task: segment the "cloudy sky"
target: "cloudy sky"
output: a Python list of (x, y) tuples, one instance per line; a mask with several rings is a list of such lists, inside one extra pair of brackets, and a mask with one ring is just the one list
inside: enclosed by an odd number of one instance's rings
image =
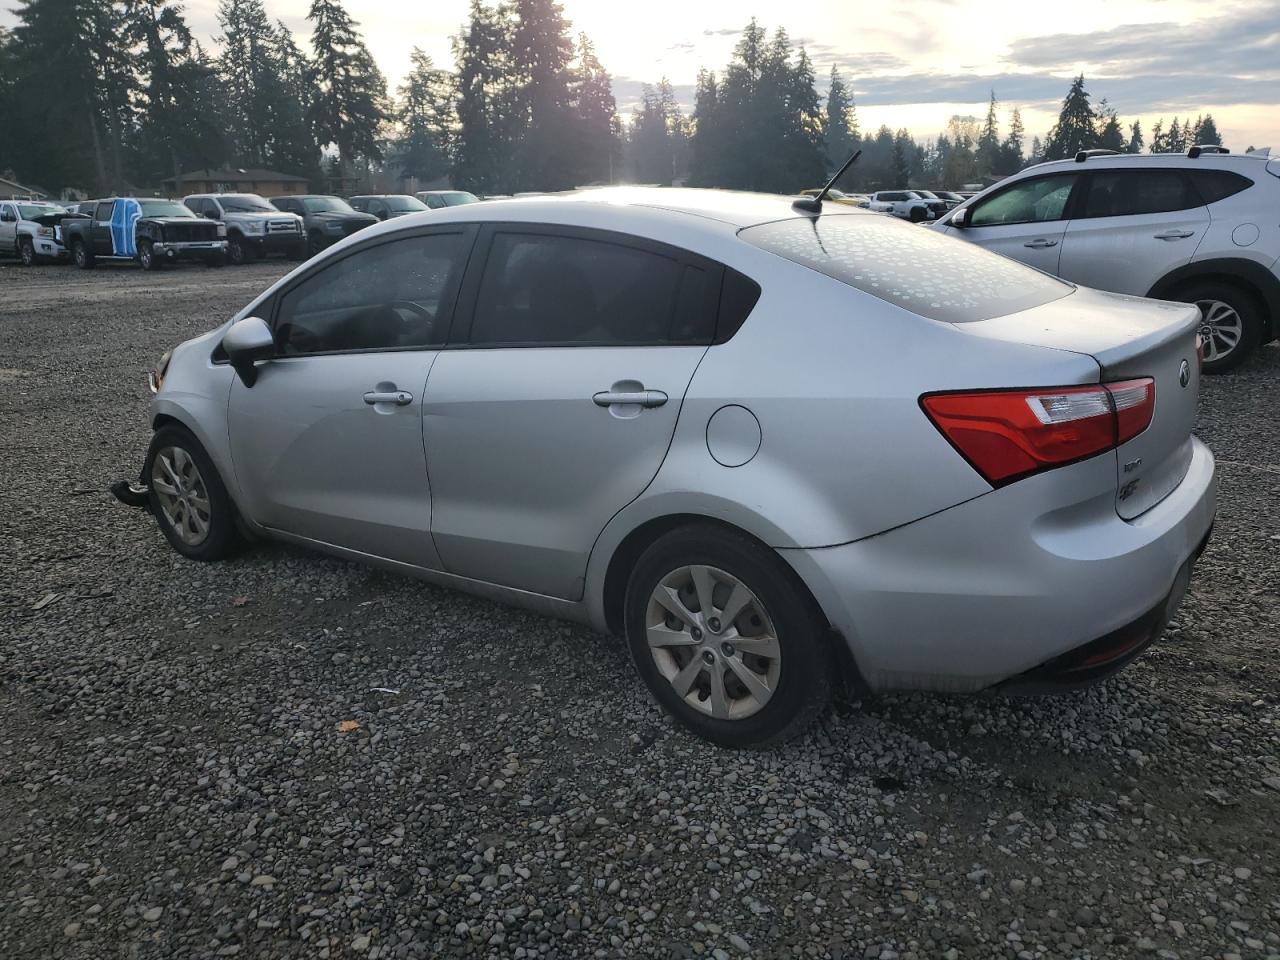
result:
[[(1048, 4), (1011, 0), (892, 0), (872, 4), (853, 0), (649, 0), (625, 4), (614, 0), (562, 0), (566, 15), (595, 42), (601, 59), (613, 75), (620, 107), (628, 113), (643, 83), (667, 75), (684, 102), (691, 103), (693, 81), (700, 66), (721, 70), (744, 24), (753, 15), (770, 30), (783, 25), (795, 41), (803, 40), (823, 77), (834, 62), (853, 83), (862, 128), (908, 127), (919, 140), (933, 137), (953, 114), (984, 114), (991, 88), (1002, 103), (1002, 123), (1013, 106), (1021, 107), (1028, 137), (1048, 131), (1072, 75), (1084, 71), (1094, 101), (1106, 96), (1127, 123), (1138, 116), (1148, 132), (1155, 119), (1212, 112), (1229, 147), (1270, 146), (1280, 153), (1280, 0), (1077, 0)], [(346, 0), (378, 62), (394, 87), (407, 69), (412, 46), (420, 46), (440, 64), (452, 64), (449, 40), (465, 20), (468, 0)], [(310, 35), (305, 17), (310, 0), (266, 0), (269, 13), (289, 25), (303, 42)], [(201, 38), (216, 35), (215, 0), (187, 0), (187, 16)]]

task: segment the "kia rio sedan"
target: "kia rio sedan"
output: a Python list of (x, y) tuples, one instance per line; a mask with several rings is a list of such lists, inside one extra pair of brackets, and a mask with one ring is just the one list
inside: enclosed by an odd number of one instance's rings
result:
[(351, 236), (281, 280), (216, 330), (176, 347), (153, 375), (152, 438), (143, 473), (151, 508), (171, 546), (193, 560), (226, 558), (243, 535), (289, 541), (625, 635), (638, 675), (664, 709), (696, 734), (726, 746), (774, 743), (800, 730), (844, 683), (856, 690), (1057, 690), (1089, 682), (1120, 668), (1158, 636), (1181, 598), (1215, 515), (1214, 458), (1192, 433), (1199, 379), (1196, 308), (1081, 289), (969, 244), (840, 204), (809, 213), (785, 198), (705, 191), (628, 189), (467, 205), (394, 219)]

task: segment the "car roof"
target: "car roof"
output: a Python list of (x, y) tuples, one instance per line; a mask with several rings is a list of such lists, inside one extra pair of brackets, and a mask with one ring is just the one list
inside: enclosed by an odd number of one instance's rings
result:
[(1201, 168), (1234, 170), (1240, 172), (1257, 172), (1256, 164), (1262, 162), (1265, 167), (1266, 157), (1255, 155), (1237, 154), (1204, 153), (1195, 158), (1183, 153), (1144, 153), (1140, 154), (1115, 154), (1095, 155), (1081, 161), (1070, 158), (1044, 162), (1027, 168), (1015, 176), (1020, 176), (1031, 171), (1047, 171), (1067, 169), (1091, 169), (1121, 167), (1164, 167), (1175, 166), (1197, 169)]

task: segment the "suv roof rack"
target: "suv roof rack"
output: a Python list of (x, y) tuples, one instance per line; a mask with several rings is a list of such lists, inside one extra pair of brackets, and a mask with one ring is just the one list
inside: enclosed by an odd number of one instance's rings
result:
[(1074, 160), (1078, 163), (1083, 163), (1092, 157), (1109, 156), (1121, 155), (1121, 151), (1109, 149), (1090, 149), (1078, 151), (1075, 155)]
[(1187, 152), (1187, 157), (1193, 159), (1197, 158), (1203, 154), (1229, 154), (1230, 152), (1228, 148), (1218, 145), (1192, 145)]

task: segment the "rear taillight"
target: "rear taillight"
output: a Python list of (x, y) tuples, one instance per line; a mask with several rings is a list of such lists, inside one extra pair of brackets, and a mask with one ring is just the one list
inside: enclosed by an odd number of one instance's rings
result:
[(1141, 433), (1150, 423), (1154, 409), (1155, 391), (1153, 379), (1142, 379), (1092, 386), (931, 394), (921, 398), (921, 405), (933, 423), (990, 484), (999, 487), (1029, 475), (1090, 457), (1119, 446)]

